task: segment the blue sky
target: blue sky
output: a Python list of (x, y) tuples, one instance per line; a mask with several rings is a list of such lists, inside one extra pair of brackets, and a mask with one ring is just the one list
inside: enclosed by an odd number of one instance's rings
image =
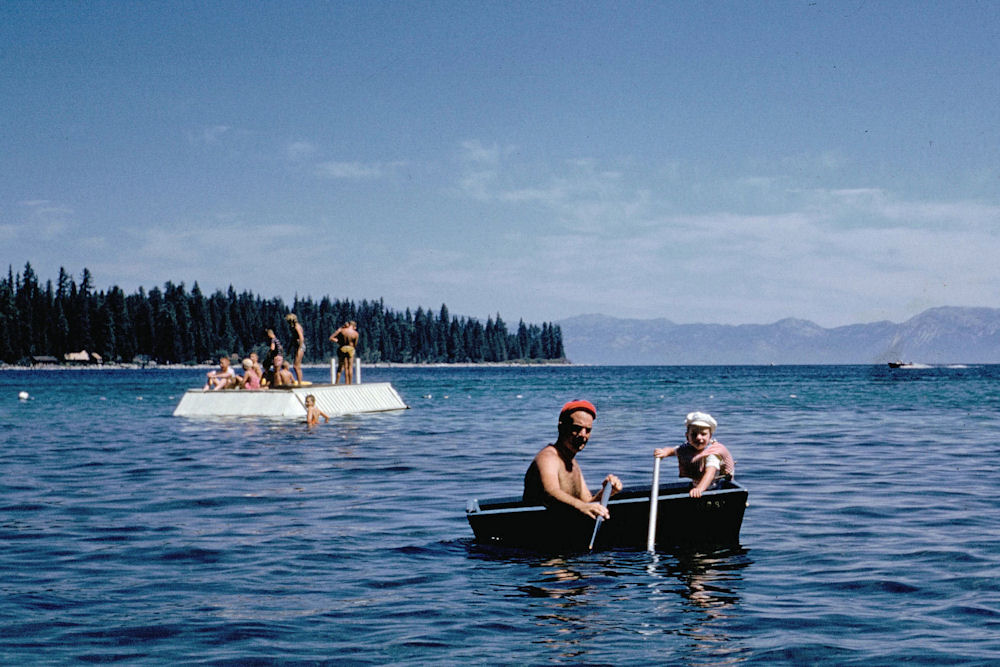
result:
[(210, 291), (231, 286), (267, 297), (383, 298), (391, 308), (448, 306), (452, 314), (542, 322), (588, 313), (689, 322), (766, 323), (793, 316), (828, 326), (910, 317), (931, 306), (1000, 306), (1000, 2), (810, 2), (272, 2), (0, 2), (0, 261), (19, 271), (28, 260), (42, 279), (90, 268), (97, 287), (148, 288), (170, 280)]

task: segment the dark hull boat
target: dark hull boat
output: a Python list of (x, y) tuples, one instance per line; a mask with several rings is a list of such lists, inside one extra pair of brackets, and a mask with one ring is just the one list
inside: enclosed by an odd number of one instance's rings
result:
[[(502, 498), (483, 501), (470, 500), (467, 507), (467, 518), (478, 543), (544, 550), (586, 550), (592, 537), (595, 521), (572, 509), (525, 504), (518, 498)], [(691, 483), (684, 481), (659, 485), (656, 538), (656, 548), (702, 544), (725, 545), (738, 544), (741, 525), (748, 499), (748, 491), (737, 483), (726, 480), (719, 483), (717, 488), (705, 492), (700, 499), (688, 496)], [(650, 506), (650, 488), (627, 487), (607, 503), (611, 518), (601, 523), (593, 548), (634, 547), (647, 547)]]

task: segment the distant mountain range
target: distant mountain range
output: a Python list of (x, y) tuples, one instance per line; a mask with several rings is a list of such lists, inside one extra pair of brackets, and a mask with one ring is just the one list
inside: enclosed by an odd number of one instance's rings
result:
[(928, 364), (969, 363), (1000, 363), (1000, 308), (939, 307), (930, 309), (900, 324), (887, 321), (843, 326), (827, 329), (808, 321), (789, 318), (765, 325), (678, 324), (665, 319), (642, 320), (617, 318), (601, 315), (583, 315), (560, 321), (565, 351), (570, 361), (579, 364), (619, 365), (872, 364), (898, 360)]

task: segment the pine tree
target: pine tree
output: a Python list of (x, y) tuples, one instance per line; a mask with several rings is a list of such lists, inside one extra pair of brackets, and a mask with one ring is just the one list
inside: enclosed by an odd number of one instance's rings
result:
[(16, 321), (20, 323), (21, 342), (22, 342), (20, 354), (24, 356), (31, 356), (36, 354), (35, 343), (36, 338), (34, 325), (33, 308), (37, 290), (37, 280), (29, 261), (25, 266), (23, 276), (18, 276), (18, 285), (15, 298), (16, 308)]
[(73, 339), (70, 344), (76, 352), (82, 350), (91, 351), (95, 348), (92, 330), (91, 303), (91, 291), (93, 287), (91, 272), (85, 268), (82, 274), (81, 281), (72, 308), (72, 317), (76, 322), (75, 328), (71, 318), (71, 330)]
[(156, 344), (154, 355), (157, 361), (161, 363), (177, 363), (181, 360), (180, 352), (181, 344), (175, 308), (168, 300), (162, 299), (156, 312)]
[(154, 287), (148, 296), (141, 286), (137, 295), (129, 300), (132, 304), (133, 320), (135, 324), (136, 353), (148, 357), (154, 357), (154, 344), (156, 333), (155, 329), (154, 304), (153, 294), (159, 291)]
[(190, 305), (189, 310), (191, 318), (191, 333), (193, 341), (193, 347), (192, 360), (197, 361), (204, 361), (209, 360), (216, 347), (213, 334), (213, 329), (206, 300), (197, 282), (195, 282), (190, 293)]
[(114, 285), (109, 291), (107, 297), (108, 309), (111, 315), (115, 332), (115, 339), (116, 347), (114, 359), (129, 362), (136, 356), (136, 347), (134, 330), (128, 310), (126, 297), (122, 289)]
[(529, 331), (522, 318), (519, 322), (516, 338), (517, 344), (516, 351), (517, 353), (515, 358), (520, 359), (528, 359), (530, 355), (530, 344)]
[(8, 278), (0, 280), (0, 361), (8, 363), (15, 363), (21, 356), (19, 349), (18, 334), (16, 327), (17, 323), (15, 292), (15, 287), (11, 268), (9, 267)]
[(98, 310), (98, 327), (100, 342), (96, 350), (101, 356), (104, 361), (114, 361), (120, 357), (114, 316), (107, 298), (104, 298)]

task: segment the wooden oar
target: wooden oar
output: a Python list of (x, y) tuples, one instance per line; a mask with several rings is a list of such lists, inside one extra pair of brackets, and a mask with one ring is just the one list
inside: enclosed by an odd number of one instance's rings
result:
[(647, 551), (653, 552), (655, 545), (655, 538), (657, 521), (659, 481), (661, 458), (654, 457), (654, 464), (653, 479), (651, 487), (650, 507), (647, 544)]
[[(601, 505), (606, 508), (611, 494), (611, 483), (605, 483), (601, 499)], [(588, 549), (592, 550), (599, 528), (604, 518), (599, 515), (596, 520), (593, 532)]]

